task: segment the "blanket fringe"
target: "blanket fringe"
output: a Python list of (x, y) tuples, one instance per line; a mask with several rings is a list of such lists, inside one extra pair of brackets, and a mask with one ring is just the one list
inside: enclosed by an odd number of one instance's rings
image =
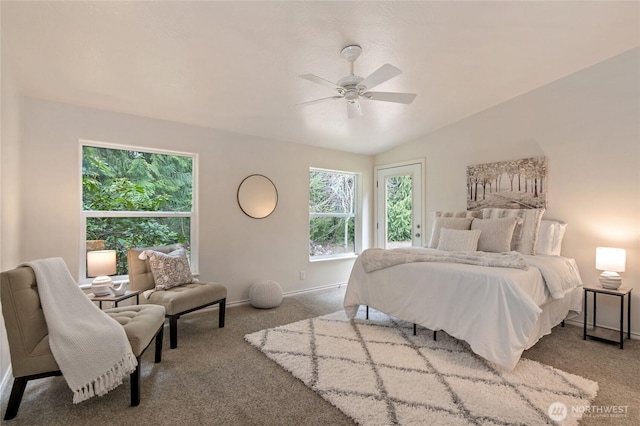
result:
[(127, 352), (125, 358), (119, 361), (110, 369), (93, 380), (93, 381), (74, 391), (73, 399), (73, 403), (77, 404), (94, 396), (102, 396), (121, 384), (125, 376), (134, 372), (138, 364), (138, 361), (132, 352)]

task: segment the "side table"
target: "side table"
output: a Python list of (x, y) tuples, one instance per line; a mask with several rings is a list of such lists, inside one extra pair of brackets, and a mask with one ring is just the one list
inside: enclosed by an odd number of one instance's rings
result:
[(119, 302), (131, 298), (135, 296), (136, 298), (136, 304), (139, 304), (139, 291), (127, 291), (122, 295), (111, 295), (113, 294), (102, 296), (94, 296), (90, 300), (99, 302), (100, 309), (102, 309), (102, 302), (113, 302), (115, 307), (117, 307)]
[[(583, 341), (589, 337), (596, 340), (610, 343), (619, 344), (621, 350), (623, 349), (624, 339), (624, 300), (627, 296), (627, 322), (628, 326), (627, 333), (627, 338), (631, 340), (631, 296), (632, 288), (607, 289), (599, 285), (584, 285), (584, 318)], [(598, 336), (587, 334), (587, 296), (589, 292), (593, 293), (593, 329), (597, 329), (596, 320), (597, 294), (604, 294), (620, 297), (620, 310), (619, 341), (613, 340)]]

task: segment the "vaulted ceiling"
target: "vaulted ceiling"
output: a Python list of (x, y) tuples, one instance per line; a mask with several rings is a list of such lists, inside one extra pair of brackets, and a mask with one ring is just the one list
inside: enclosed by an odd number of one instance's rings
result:
[[(2, 57), (24, 95), (101, 109), (359, 153), (374, 154), (423, 135), (640, 45), (640, 2), (578, 2), (572, 1), (514, 2), (193, 2), (22, 2), (1, 1)], [(387, 62), (404, 71), (374, 90), (418, 93), (410, 105), (362, 100), (363, 117), (348, 119), (345, 99), (304, 106), (294, 104), (337, 94), (330, 89), (297, 77), (308, 72), (334, 82), (349, 74), (349, 64), (339, 55), (342, 47), (358, 43), (364, 51), (355, 64), (355, 74), (365, 77)]]

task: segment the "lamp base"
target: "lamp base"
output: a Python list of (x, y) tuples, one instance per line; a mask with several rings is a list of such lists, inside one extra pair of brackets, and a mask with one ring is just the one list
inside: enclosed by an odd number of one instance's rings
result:
[(112, 279), (108, 276), (97, 276), (92, 282), (91, 287), (91, 291), (97, 296), (104, 296), (110, 294), (110, 288), (112, 285)]
[(599, 280), (602, 287), (608, 289), (618, 289), (622, 283), (620, 275), (616, 272), (605, 271), (600, 274)]

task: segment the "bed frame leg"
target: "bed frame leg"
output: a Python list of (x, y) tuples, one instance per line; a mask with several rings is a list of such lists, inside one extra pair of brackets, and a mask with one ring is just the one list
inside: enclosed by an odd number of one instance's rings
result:
[(370, 306), (366, 305), (366, 318), (368, 321), (369, 317), (369, 307)]
[(413, 323), (413, 335), (416, 336), (417, 334), (417, 328), (416, 323)]
[(565, 321), (563, 320), (562, 319), (561, 326), (562, 327), (564, 328), (565, 326)]
[(437, 331), (434, 331), (433, 334), (433, 340), (436, 341), (437, 339)]

